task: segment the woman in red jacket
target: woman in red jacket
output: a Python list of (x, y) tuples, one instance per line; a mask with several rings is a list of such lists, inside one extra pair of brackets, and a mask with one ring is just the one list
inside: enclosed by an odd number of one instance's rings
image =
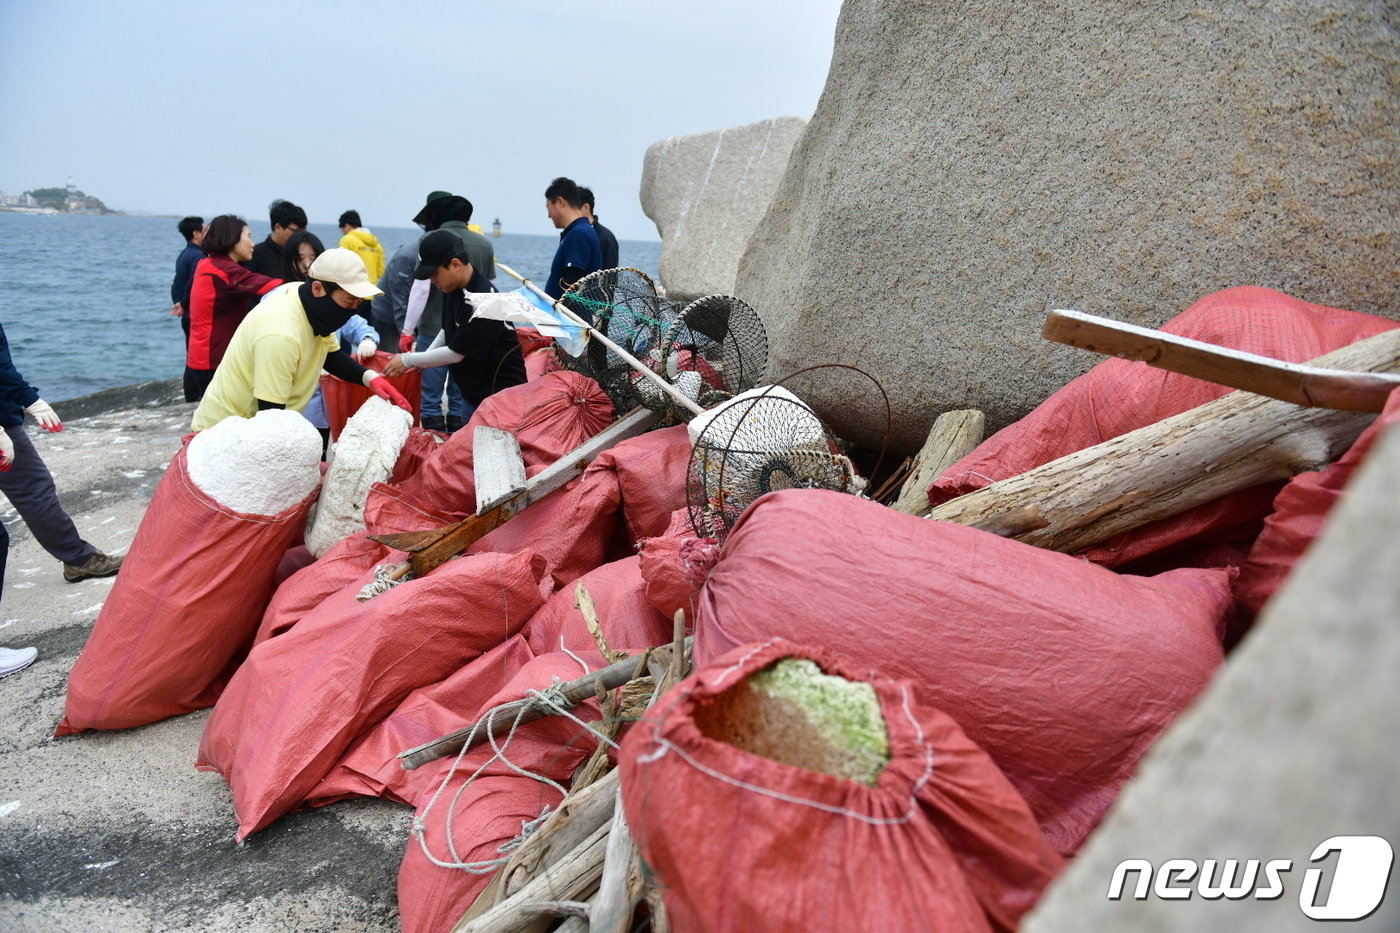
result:
[(247, 223), (235, 215), (222, 215), (210, 221), (202, 246), (206, 255), (195, 268), (188, 309), (190, 328), (184, 384), (185, 401), (195, 402), (201, 399), (235, 331), (258, 298), (282, 283), (281, 279), (272, 278), (248, 270), (239, 264), (250, 260), (254, 246)]

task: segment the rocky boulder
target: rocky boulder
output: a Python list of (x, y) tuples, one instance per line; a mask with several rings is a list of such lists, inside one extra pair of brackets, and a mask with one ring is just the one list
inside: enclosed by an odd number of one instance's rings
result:
[(655, 223), (663, 241), (659, 273), (670, 297), (683, 301), (711, 294), (733, 294), (739, 263), (753, 231), (765, 213), (787, 167), (788, 158), (807, 121), (789, 116), (703, 133), (671, 137), (650, 145), (645, 156), (640, 196), (643, 210)]
[[(1093, 354), (1045, 343), (1038, 335), (1047, 309), (1068, 307), (1155, 327), (1207, 293), (1240, 283), (1268, 286), (1326, 305), (1400, 317), (1400, 146), (1400, 27), (1392, 4), (1359, 1), (1322, 6), (1297, 0), (1268, 4), (1231, 0), (1186, 10), (1082, 0), (1054, 5), (847, 0), (840, 15), (829, 82), (740, 265), (734, 292), (759, 310), (769, 330), (773, 377), (828, 360), (857, 365), (879, 378), (895, 406), (895, 446), (915, 450), (937, 414), (950, 408), (981, 408), (992, 430), (1011, 422), (1098, 360)], [(792, 384), (845, 437), (875, 445), (883, 432), (884, 407), (867, 383), (846, 373)]]

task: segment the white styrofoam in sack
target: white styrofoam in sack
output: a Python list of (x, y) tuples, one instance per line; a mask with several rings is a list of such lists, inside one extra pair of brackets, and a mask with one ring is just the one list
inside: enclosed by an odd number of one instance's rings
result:
[(334, 448), (331, 463), (324, 480), (313, 520), (306, 535), (306, 547), (318, 558), (341, 540), (365, 527), (363, 513), (367, 495), (372, 484), (389, 480), (412, 424), (412, 415), (379, 397), (370, 397), (347, 422)]
[(232, 416), (195, 435), (188, 445), (187, 461), (190, 478), (199, 489), (228, 509), (251, 515), (274, 516), (302, 501), (313, 492), (320, 481), (321, 440), (318, 431), (299, 413), (280, 409), (261, 410), (251, 419)]

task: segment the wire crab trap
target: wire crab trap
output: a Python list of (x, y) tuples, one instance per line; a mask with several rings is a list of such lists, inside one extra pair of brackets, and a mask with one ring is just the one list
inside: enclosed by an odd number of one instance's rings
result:
[(840, 452), (835, 439), (808, 406), (782, 387), (771, 386), (739, 397), (690, 423), (694, 445), (687, 473), (687, 503), (691, 524), (697, 535), (723, 542), (745, 509), (764, 493), (789, 489), (827, 489), (858, 495), (866, 486), (849, 459)]
[[(561, 300), (569, 309), (591, 321), (591, 326), (703, 408), (757, 385), (767, 364), (767, 339), (759, 316), (748, 304), (731, 296), (709, 296), (684, 305), (657, 294), (653, 281), (640, 270), (625, 268), (593, 272), (571, 287)], [(625, 359), (600, 341), (589, 340), (583, 353), (574, 358), (556, 347), (556, 357), (562, 367), (592, 377), (607, 393), (620, 413), (639, 406), (666, 412), (671, 420), (684, 420), (691, 416)]]

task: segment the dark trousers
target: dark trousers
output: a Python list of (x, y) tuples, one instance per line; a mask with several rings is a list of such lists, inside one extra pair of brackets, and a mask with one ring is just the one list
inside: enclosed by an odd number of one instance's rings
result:
[(22, 426), (5, 426), (5, 430), (13, 442), (15, 453), (13, 464), (8, 472), (0, 472), (0, 489), (9, 499), (41, 546), (53, 557), (67, 564), (82, 564), (98, 550), (80, 536), (73, 522), (60, 505), (52, 475)]

